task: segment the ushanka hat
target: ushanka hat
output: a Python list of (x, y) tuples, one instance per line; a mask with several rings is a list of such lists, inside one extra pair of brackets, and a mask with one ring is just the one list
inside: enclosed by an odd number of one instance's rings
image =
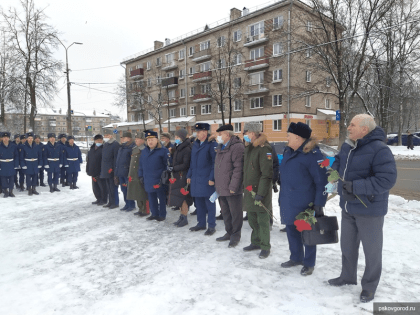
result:
[(257, 133), (262, 132), (262, 124), (258, 122), (246, 122), (244, 125), (244, 133), (248, 132), (252, 132)]
[(122, 137), (125, 137), (132, 138), (132, 133), (128, 131), (124, 131)]
[(168, 133), (161, 133), (160, 137), (161, 135), (161, 139), (163, 137), (167, 137), (165, 138), (171, 139), (171, 135)]
[(66, 134), (64, 133), (59, 135), (59, 139), (66, 138), (67, 138)]
[(26, 134), (26, 138), (33, 137), (34, 137), (34, 136), (33, 132), (29, 132), (27, 133)]
[(137, 134), (136, 132), (135, 138), (141, 139), (145, 139), (144, 132), (138, 132)]
[(19, 138), (20, 140), (20, 134), (15, 134), (14, 137), (14, 139), (18, 139)]
[(289, 132), (299, 136), (305, 139), (309, 139), (311, 136), (312, 130), (308, 125), (301, 122), (296, 123), (292, 122), (289, 126), (287, 133), (288, 132)]
[(207, 123), (196, 123), (194, 126), (194, 128), (196, 131), (203, 130), (210, 130), (210, 125)]
[(71, 139), (75, 140), (75, 137), (73, 135), (69, 135), (67, 138), (67, 140), (71, 140)]
[(3, 137), (7, 137), (10, 138), (11, 137), (11, 133), (9, 132), (3, 132), (1, 136)]
[(20, 140), (22, 140), (26, 139), (26, 135), (21, 135), (20, 138)]
[(54, 133), (48, 133), (47, 137), (50, 138), (56, 138), (56, 134)]

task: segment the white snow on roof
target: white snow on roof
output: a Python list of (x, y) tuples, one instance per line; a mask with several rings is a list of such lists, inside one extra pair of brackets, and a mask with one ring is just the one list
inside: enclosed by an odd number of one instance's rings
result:
[[(107, 129), (111, 128), (113, 129), (115, 124), (116, 125), (118, 129), (118, 127), (131, 126), (143, 125), (143, 121), (140, 121), (136, 122), (127, 122), (113, 123), (105, 126), (102, 128), (107, 128)], [(145, 123), (146, 125), (155, 121), (152, 119), (148, 120), (146, 120)]]
[(185, 122), (189, 122), (194, 119), (195, 119), (195, 116), (190, 116), (188, 117), (184, 117), (172, 118), (169, 120), (167, 120), (163, 123), (174, 123)]
[(336, 113), (336, 112), (332, 110), (322, 109), (318, 109), (316, 110), (326, 115), (334, 115), (335, 117)]

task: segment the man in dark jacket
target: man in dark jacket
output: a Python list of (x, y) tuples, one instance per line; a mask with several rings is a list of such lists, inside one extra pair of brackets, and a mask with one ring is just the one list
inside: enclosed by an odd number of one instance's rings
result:
[(17, 146), (10, 142), (10, 133), (5, 131), (2, 135), (3, 140), (0, 144), (0, 171), (1, 187), (4, 194), (4, 198), (11, 197), (16, 197), (13, 193), (14, 183), (14, 175), (16, 174), (16, 170), (19, 169), (19, 156)]
[(101, 166), (101, 171), (100, 178), (106, 179), (106, 184), (108, 196), (108, 204), (103, 206), (111, 209), (118, 208), (119, 204), (118, 191), (118, 187), (119, 186), (115, 185), (114, 178), (115, 165), (119, 148), (120, 147), (119, 143), (115, 139), (111, 131), (105, 129), (104, 134), (105, 132), (104, 139), (105, 142), (103, 146)]
[(108, 198), (106, 186), (106, 180), (100, 177), (101, 169), (101, 165), (103, 149), (103, 136), (99, 134), (94, 136), (94, 143), (91, 147), (87, 155), (86, 166), (86, 174), (92, 177), (92, 188), (96, 201), (91, 203), (99, 206), (107, 204), (107, 198)]
[(121, 186), (121, 190), (123, 194), (125, 203), (126, 203), (124, 207), (119, 210), (124, 211), (130, 212), (135, 209), (135, 204), (134, 200), (127, 199), (128, 174), (129, 172), (130, 163), (132, 151), (135, 145), (133, 141), (131, 132), (125, 131), (123, 134), (121, 141), (121, 145), (118, 152), (116, 161), (115, 174), (116, 180)]
[(413, 134), (411, 134), (408, 130), (407, 133), (408, 131), (407, 140), (407, 149), (412, 149), (412, 150), (414, 149), (413, 140)]
[(171, 154), (173, 153), (172, 150), (174, 146), (174, 145), (170, 140), (171, 137), (169, 133), (162, 133), (160, 136), (160, 138), (162, 146), (166, 147)]
[(234, 247), (239, 243), (241, 236), (241, 230), (243, 222), (242, 196), (243, 192), (242, 188), (243, 174), (244, 143), (237, 137), (234, 134), (232, 125), (224, 125), (215, 131), (219, 133), (218, 140), (219, 145), (216, 150), (215, 167), (215, 187), (219, 197), (219, 202), (225, 226), (226, 234), (215, 241), (230, 241), (228, 247)]
[(309, 204), (313, 203), (316, 217), (323, 216), (323, 208), (325, 205), (327, 197), (324, 193), (327, 177), (326, 170), (318, 165), (318, 161), (323, 160), (323, 156), (319, 149), (315, 140), (311, 138), (312, 130), (308, 125), (301, 122), (296, 123), (292, 122), (289, 126), (287, 133), (288, 145), (284, 150), (282, 162), (280, 166), (281, 188), (279, 199), (281, 220), (286, 225), (286, 229), (290, 252), (290, 260), (280, 265), (284, 268), (288, 268), (300, 265), (304, 265), (300, 272), (302, 276), (307, 276), (312, 274), (314, 269), (316, 258), (316, 246), (309, 246), (303, 245), (301, 232), (299, 232), (294, 224), (297, 215), (309, 208)]
[(55, 133), (49, 133), (48, 136), (49, 142), (43, 148), (43, 156), (44, 166), (47, 171), (48, 175), (48, 184), (50, 188), (50, 193), (61, 191), (57, 187), (59, 180), (61, 167), (65, 164), (63, 151), (60, 145), (55, 141), (56, 137)]
[[(197, 132), (197, 140), (194, 142), (191, 154), (191, 161), (189, 170), (187, 176), (187, 183), (190, 184), (190, 188), (191, 196), (194, 198), (197, 211), (197, 226), (189, 228), (191, 231), (207, 230), (204, 234), (209, 236), (215, 234), (216, 218), (215, 220), (216, 206), (209, 199), (211, 195), (215, 192), (214, 181), (214, 164), (216, 153), (217, 143), (214, 141), (209, 141), (209, 135), (210, 125), (206, 123), (195, 123), (195, 129)], [(206, 220), (208, 223), (208, 229), (206, 230)]]
[(338, 182), (338, 192), (340, 196), (340, 206), (342, 210), (341, 235), (342, 265), (341, 275), (337, 278), (328, 281), (331, 286), (357, 285), (357, 269), (359, 245), (362, 241), (366, 267), (361, 281), (362, 289), (360, 297), (360, 302), (368, 302), (373, 300), (380, 279), (382, 268), (383, 227), (384, 220), (388, 207), (389, 190), (394, 186), (397, 176), (396, 164), (392, 152), (385, 143), (386, 135), (382, 128), (376, 126), (374, 119), (370, 115), (363, 114), (353, 117), (348, 128), (348, 138), (342, 146), (340, 151), (336, 156), (332, 168), (338, 171), (340, 176), (344, 180)]
[[(61, 150), (64, 158), (65, 151), (65, 148), (67, 140), (67, 135), (65, 134), (60, 134), (58, 138), (59, 138), (58, 145), (61, 146)], [(64, 187), (67, 185), (66, 176), (66, 170), (65, 163), (63, 163), (63, 164), (60, 171), (60, 185), (61, 183), (63, 188)], [(64, 160), (63, 162), (65, 162)]]

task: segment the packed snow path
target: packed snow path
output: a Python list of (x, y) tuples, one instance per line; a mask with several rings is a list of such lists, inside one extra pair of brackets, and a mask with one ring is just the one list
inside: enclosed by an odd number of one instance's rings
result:
[[(169, 210), (165, 222), (148, 221), (117, 209), (110, 210), (90, 204), (94, 200), (91, 190), (90, 178), (80, 172), (79, 189), (71, 192), (67, 186), (58, 193), (49, 193), (47, 188), (39, 188), (40, 195), (31, 197), (24, 193), (16, 193), (16, 198), (0, 199), (0, 314), (12, 315), (25, 314), (201, 314), (363, 314), (372, 312), (372, 303), (359, 304), (360, 280), (364, 267), (364, 255), (360, 250), (359, 285), (339, 288), (326, 285), (328, 279), (339, 276), (341, 268), (341, 254), (339, 244), (318, 247), (316, 268), (313, 275), (304, 278), (299, 274), (300, 268), (283, 269), (279, 265), (290, 258), (286, 234), (279, 232), (279, 224), (275, 223), (271, 236), (271, 255), (264, 260), (258, 258), (259, 251), (246, 253), (241, 249), (250, 243), (250, 226), (245, 220), (240, 244), (234, 249), (227, 248), (228, 242), (219, 243), (214, 240), (224, 234), (223, 221), (217, 221), (217, 233), (210, 237), (204, 235), (204, 231), (191, 232), (187, 229), (196, 224), (196, 217), (188, 215), (189, 227), (177, 228), (172, 225), (180, 212)], [(418, 302), (420, 272), (418, 268), (420, 231), (419, 227), (420, 201), (408, 201), (393, 195), (390, 200), (390, 211), (385, 220), (385, 234), (383, 275), (374, 301), (395, 301)], [(326, 213), (340, 216), (337, 197), (328, 203)], [(277, 204), (278, 194), (274, 194), (273, 204)], [(277, 206), (275, 213), (279, 218)]]

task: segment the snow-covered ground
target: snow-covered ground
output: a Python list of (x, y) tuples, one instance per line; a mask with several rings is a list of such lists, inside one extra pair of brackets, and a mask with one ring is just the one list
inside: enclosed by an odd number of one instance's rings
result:
[[(90, 205), (93, 200), (89, 177), (80, 172), (79, 190), (73, 191), (63, 187), (61, 192), (50, 194), (46, 188), (40, 188), (41, 195), (30, 197), (25, 193), (16, 193), (16, 198), (0, 199), (0, 314), (11, 315), (32, 314), (185, 314), (349, 314), (372, 313), (373, 304), (359, 304), (360, 285), (339, 288), (327, 286), (326, 281), (340, 274), (341, 256), (339, 244), (318, 246), (317, 264), (313, 276), (303, 277), (299, 274), (300, 268), (284, 269), (279, 265), (290, 258), (286, 234), (279, 232), (279, 224), (275, 223), (271, 236), (272, 251), (268, 259), (258, 259), (258, 251), (246, 253), (241, 249), (250, 243), (250, 227), (245, 220), (241, 242), (237, 248), (229, 249), (226, 243), (219, 243), (214, 240), (224, 234), (224, 223), (218, 220), (217, 233), (209, 238), (202, 232), (189, 232), (188, 227), (176, 228), (172, 224), (180, 213), (169, 209), (167, 220), (163, 222), (147, 221), (132, 214)], [(396, 196), (390, 196), (390, 212), (386, 217), (384, 231), (385, 237), (383, 275), (374, 301), (418, 302), (420, 272), (418, 268), (420, 231), (419, 227), (420, 201), (408, 201)], [(326, 214), (341, 216), (337, 197), (327, 203)], [(359, 261), (359, 284), (364, 268), (364, 256), (361, 249)], [(189, 226), (196, 225), (196, 216), (189, 216)], [(273, 198), (277, 204), (277, 193)]]
[(420, 146), (414, 146), (414, 150), (409, 149), (408, 150), (406, 146), (389, 146), (394, 155), (395, 159), (414, 160), (419, 160), (420, 158)]

